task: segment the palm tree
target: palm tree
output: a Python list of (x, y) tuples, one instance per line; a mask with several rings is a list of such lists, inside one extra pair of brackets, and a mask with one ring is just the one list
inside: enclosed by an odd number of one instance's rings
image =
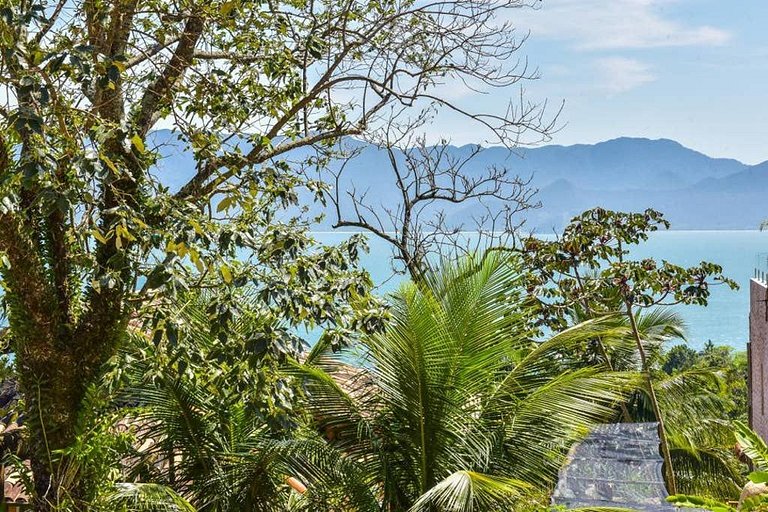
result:
[[(670, 375), (662, 371), (654, 371), (654, 385), (658, 396), (660, 408), (665, 417), (671, 455), (680, 493), (689, 494), (703, 494), (725, 500), (737, 498), (745, 481), (743, 474), (744, 467), (734, 452), (736, 440), (724, 400), (718, 393), (722, 384), (717, 371), (694, 368)], [(650, 410), (646, 402), (645, 409)]]
[[(681, 316), (671, 308), (658, 307), (637, 314), (636, 322), (642, 343), (651, 363), (652, 380), (664, 421), (678, 492), (686, 494), (700, 494), (730, 500), (738, 495), (744, 482), (743, 468), (733, 451), (736, 440), (726, 412), (727, 407), (719, 393), (722, 383), (717, 370), (695, 368), (669, 375), (659, 368), (664, 346), (674, 340), (686, 340), (686, 325)], [(641, 368), (627, 316), (619, 315), (603, 318), (603, 322), (611, 324), (615, 330), (625, 329), (626, 337), (612, 339), (609, 348), (613, 369), (639, 372)], [(628, 421), (656, 421), (647, 388), (644, 384), (631, 394), (625, 409), (629, 414)], [(593, 361), (595, 357), (588, 354), (583, 360)], [(590, 317), (577, 316), (583, 322)]]
[[(304, 364), (296, 364), (296, 373), (306, 379), (309, 406), (318, 428), (337, 452), (336, 458), (318, 456), (304, 473), (295, 468), (309, 488), (303, 499), (319, 510), (330, 494), (349, 496), (344, 510), (429, 511), (499, 510), (509, 506), (530, 490), (550, 487), (571, 444), (585, 435), (593, 424), (614, 418), (616, 404), (636, 382), (633, 374), (607, 371), (601, 366), (574, 368), (568, 353), (598, 335), (607, 340), (622, 336), (597, 320), (576, 326), (541, 342), (532, 341), (522, 301), (520, 265), (513, 256), (492, 251), (481, 258), (467, 258), (456, 264), (445, 264), (439, 272), (427, 274), (421, 284), (405, 284), (393, 298), (392, 319), (385, 332), (367, 337), (365, 352), (354, 379), (349, 378), (348, 354), (332, 354), (317, 345)], [(336, 488), (313, 467), (346, 467), (356, 478), (347, 477)]]
[[(172, 319), (180, 328), (174, 343), (164, 340), (157, 346), (142, 332), (135, 332), (118, 367), (123, 380), (118, 400), (133, 406), (121, 409), (130, 419), (140, 447), (129, 462), (129, 478), (163, 485), (177, 492), (201, 512), (245, 511), (249, 512), (282, 510), (292, 492), (286, 463), (289, 438), (300, 417), (292, 411), (297, 397), (289, 376), (282, 374), (279, 367), (283, 360), (296, 354), (296, 336), (259, 312), (256, 297), (245, 292), (239, 299), (240, 307), (228, 323), (226, 343), (220, 340), (211, 320), (211, 297), (201, 294), (184, 296), (179, 300)], [(282, 343), (272, 343), (278, 337)]]
[[(726, 413), (727, 407), (719, 393), (722, 384), (718, 371), (704, 368), (693, 368), (670, 375), (659, 368), (664, 345), (674, 340), (685, 340), (686, 325), (679, 314), (672, 309), (659, 307), (638, 314), (636, 323), (640, 337), (649, 359), (650, 373), (663, 420), (678, 491), (687, 494), (705, 494), (723, 499), (731, 499), (737, 496), (744, 482), (742, 467), (733, 451), (736, 440)], [(641, 387), (632, 396), (628, 405), (633, 421), (655, 421), (655, 416), (646, 385)], [(618, 354), (632, 354), (632, 357), (618, 361), (614, 367), (628, 371), (640, 371), (636, 351), (613, 351)], [(623, 316), (616, 320), (626, 326), (628, 320)], [(613, 347), (623, 346), (620, 342), (614, 340)], [(625, 343), (631, 346), (632, 339)]]
[[(738, 509), (733, 507), (728, 503), (721, 502), (716, 494), (705, 488), (698, 496), (682, 494), (670, 497), (668, 501), (672, 502), (675, 506), (722, 512), (737, 512), (737, 510), (745, 512), (765, 510), (768, 503), (765, 494), (758, 493), (752, 495), (745, 493), (739, 497)], [(761, 437), (739, 420), (733, 422), (733, 432), (743, 455), (750, 461), (753, 471), (747, 476), (752, 483), (764, 483), (768, 481), (768, 447)]]

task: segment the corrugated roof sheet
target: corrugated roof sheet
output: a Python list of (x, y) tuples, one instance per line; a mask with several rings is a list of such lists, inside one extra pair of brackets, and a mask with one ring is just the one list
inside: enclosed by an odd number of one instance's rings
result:
[(657, 423), (623, 423), (602, 425), (594, 429), (587, 438), (573, 448), (562, 470), (553, 497), (553, 503), (571, 508), (615, 507), (649, 511), (673, 511), (677, 509), (666, 502), (668, 494), (663, 477), (663, 459), (660, 452), (660, 442)]

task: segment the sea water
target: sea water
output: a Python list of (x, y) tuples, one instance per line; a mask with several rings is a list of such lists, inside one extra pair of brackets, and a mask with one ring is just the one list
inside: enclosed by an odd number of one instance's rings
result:
[[(723, 267), (725, 275), (735, 280), (741, 287), (735, 292), (724, 286), (713, 287), (708, 307), (692, 306), (675, 306), (687, 323), (687, 341), (692, 348), (699, 349), (710, 340), (715, 344), (731, 346), (738, 350), (745, 350), (748, 336), (749, 290), (749, 280), (754, 274), (758, 253), (768, 253), (768, 232), (750, 231), (667, 231), (653, 233), (647, 241), (631, 249), (631, 257), (636, 259), (651, 258), (683, 266), (695, 265), (702, 261), (708, 261), (719, 264)], [(371, 251), (362, 257), (362, 263), (377, 284), (379, 293), (389, 293), (407, 278), (401, 275), (393, 275), (391, 247), (385, 242), (370, 235), (368, 244)], [(343, 233), (324, 233), (314, 234), (319, 241), (330, 244), (340, 241), (350, 235)]]

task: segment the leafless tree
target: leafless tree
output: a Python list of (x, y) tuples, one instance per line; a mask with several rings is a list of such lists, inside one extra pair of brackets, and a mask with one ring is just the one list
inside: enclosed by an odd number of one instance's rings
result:
[[(484, 170), (472, 169), (472, 163), (484, 148), (473, 145), (467, 154), (459, 154), (444, 141), (430, 146), (423, 135), (414, 135), (414, 125), (398, 126), (390, 122), (378, 138), (369, 139), (369, 143), (386, 154), (391, 181), (397, 199), (394, 203), (382, 201), (382, 190), (361, 189), (344, 174), (360, 149), (353, 150), (335, 171), (330, 171), (334, 190), (330, 196), (335, 219), (333, 228), (354, 228), (368, 232), (390, 244), (394, 250), (395, 271), (407, 271), (414, 280), (420, 279), (432, 260), (462, 252), (471, 253), (487, 247), (510, 245), (524, 221), (519, 214), (525, 210), (539, 206), (534, 197), (536, 192), (530, 185), (531, 177), (524, 178), (514, 174), (506, 167), (492, 166)], [(473, 210), (469, 220), (451, 220), (450, 209), (455, 211), (463, 207)]]

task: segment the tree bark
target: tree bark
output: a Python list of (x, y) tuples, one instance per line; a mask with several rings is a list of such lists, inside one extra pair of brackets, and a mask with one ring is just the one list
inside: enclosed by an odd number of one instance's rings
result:
[(70, 482), (66, 482), (66, 488), (62, 488), (64, 475), (59, 473), (68, 465), (62, 463), (57, 451), (69, 447), (74, 441), (81, 407), (87, 387), (91, 380), (81, 374), (78, 361), (68, 355), (52, 350), (44, 354), (19, 356), (20, 390), (26, 401), (27, 425), (29, 436), (29, 456), (35, 484), (35, 510), (43, 511), (48, 510), (64, 495), (77, 501), (81, 494), (81, 480), (77, 476)]
[[(56, 473), (65, 465), (57, 463), (57, 451), (72, 445), (84, 397), (89, 386), (97, 379), (104, 364), (111, 355), (124, 328), (121, 290), (111, 290), (103, 294), (92, 290), (88, 310), (84, 311), (75, 327), (67, 301), (61, 302), (36, 246), (36, 238), (20, 214), (8, 213), (0, 215), (0, 248), (10, 264), (2, 269), (8, 307), (8, 319), (13, 333), (20, 392), (25, 399), (26, 425), (29, 433), (28, 452), (35, 483), (35, 510), (46, 511), (58, 500), (62, 476)], [(82, 494), (76, 477), (66, 491), (67, 495), (76, 499)]]

